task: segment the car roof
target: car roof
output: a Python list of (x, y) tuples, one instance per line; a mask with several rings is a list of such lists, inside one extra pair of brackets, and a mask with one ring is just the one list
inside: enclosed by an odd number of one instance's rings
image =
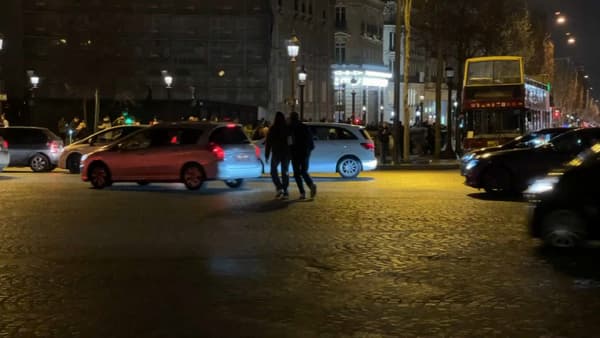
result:
[(359, 128), (364, 128), (364, 126), (349, 124), (345, 123), (329, 122), (303, 122), (307, 125), (316, 126), (337, 126), (342, 127)]
[(4, 128), (11, 129), (30, 129), (43, 130), (47, 130), (49, 129), (44, 127), (28, 126), (9, 126)]
[(150, 128), (169, 127), (175, 127), (196, 128), (201, 129), (221, 127), (232, 127), (230, 126), (242, 127), (242, 125), (237, 123), (231, 122), (221, 122), (199, 121), (180, 121), (176, 122), (162, 122), (155, 125)]

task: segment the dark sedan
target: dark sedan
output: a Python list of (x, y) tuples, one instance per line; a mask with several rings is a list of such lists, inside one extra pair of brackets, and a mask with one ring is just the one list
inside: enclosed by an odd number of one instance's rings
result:
[(600, 141), (600, 128), (586, 128), (573, 130), (557, 136), (541, 146), (533, 148), (506, 150), (476, 156), (465, 165), (465, 184), (474, 188), (483, 189), (489, 193), (515, 193), (523, 191), (533, 178), (544, 175), (550, 170), (557, 167), (570, 160), (585, 149)]
[(543, 129), (520, 136), (508, 142), (501, 145), (490, 147), (486, 147), (472, 150), (463, 155), (461, 159), (461, 174), (465, 176), (466, 166), (470, 160), (474, 159), (476, 156), (499, 151), (504, 150), (523, 148), (533, 148), (541, 145), (547, 142), (554, 137), (568, 131), (573, 130), (573, 128), (567, 128), (562, 127), (558, 128), (549, 128)]
[(567, 248), (578, 246), (586, 240), (596, 240), (600, 238), (600, 197), (598, 193), (600, 189), (600, 144), (596, 144), (560, 169), (553, 170), (546, 177), (536, 180), (525, 192), (525, 196), (531, 201), (528, 223), (531, 234), (534, 237), (543, 239), (544, 243), (549, 246)]

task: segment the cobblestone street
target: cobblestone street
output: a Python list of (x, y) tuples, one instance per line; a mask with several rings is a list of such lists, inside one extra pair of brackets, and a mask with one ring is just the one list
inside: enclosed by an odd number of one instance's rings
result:
[(506, 337), (596, 336), (600, 328), (600, 273), (598, 269), (600, 250), (592, 249), (567, 253), (542, 249), (538, 241), (529, 238), (525, 224), (527, 204), (520, 201), (489, 200), (485, 195), (463, 185), (463, 179), (456, 170), (434, 171), (391, 171), (366, 173), (349, 182), (330, 175), (317, 175), (318, 195), (314, 201), (297, 201), (297, 188), (291, 185), (291, 201), (273, 200), (274, 190), (268, 178), (249, 182), (240, 190), (229, 189), (221, 182), (210, 182), (198, 192), (189, 192), (180, 184), (155, 184), (144, 187), (122, 183), (101, 191), (92, 190), (76, 176), (58, 172), (39, 174), (9, 168), (0, 177), (0, 337), (192, 337), (227, 336), (280, 337), (352, 336), (357, 337), (401, 336)]

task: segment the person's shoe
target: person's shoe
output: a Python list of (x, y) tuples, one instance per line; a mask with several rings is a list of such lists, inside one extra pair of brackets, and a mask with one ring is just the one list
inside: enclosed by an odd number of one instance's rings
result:
[(312, 184), (310, 188), (310, 198), (314, 198), (316, 196), (317, 192), (317, 188), (316, 184)]
[(301, 193), (299, 197), (299, 200), (305, 200), (306, 198), (305, 193)]
[(289, 195), (287, 191), (284, 191), (282, 197), (281, 196), (282, 200), (287, 200), (289, 199)]
[(283, 197), (284, 193), (284, 191), (282, 190), (278, 190), (276, 195), (275, 198), (275, 199), (279, 199)]

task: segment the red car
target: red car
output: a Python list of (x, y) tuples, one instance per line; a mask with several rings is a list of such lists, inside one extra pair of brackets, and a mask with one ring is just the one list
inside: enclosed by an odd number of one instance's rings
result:
[(262, 171), (259, 149), (252, 144), (240, 125), (223, 123), (197, 123), (181, 122), (161, 124), (141, 130), (87, 155), (81, 157), (81, 173), (83, 181), (89, 181), (94, 188), (101, 189), (115, 182), (136, 182), (142, 186), (153, 182), (181, 182), (190, 190), (199, 189), (206, 180), (223, 180), (229, 187), (236, 188), (242, 185), (244, 179), (261, 177)]

